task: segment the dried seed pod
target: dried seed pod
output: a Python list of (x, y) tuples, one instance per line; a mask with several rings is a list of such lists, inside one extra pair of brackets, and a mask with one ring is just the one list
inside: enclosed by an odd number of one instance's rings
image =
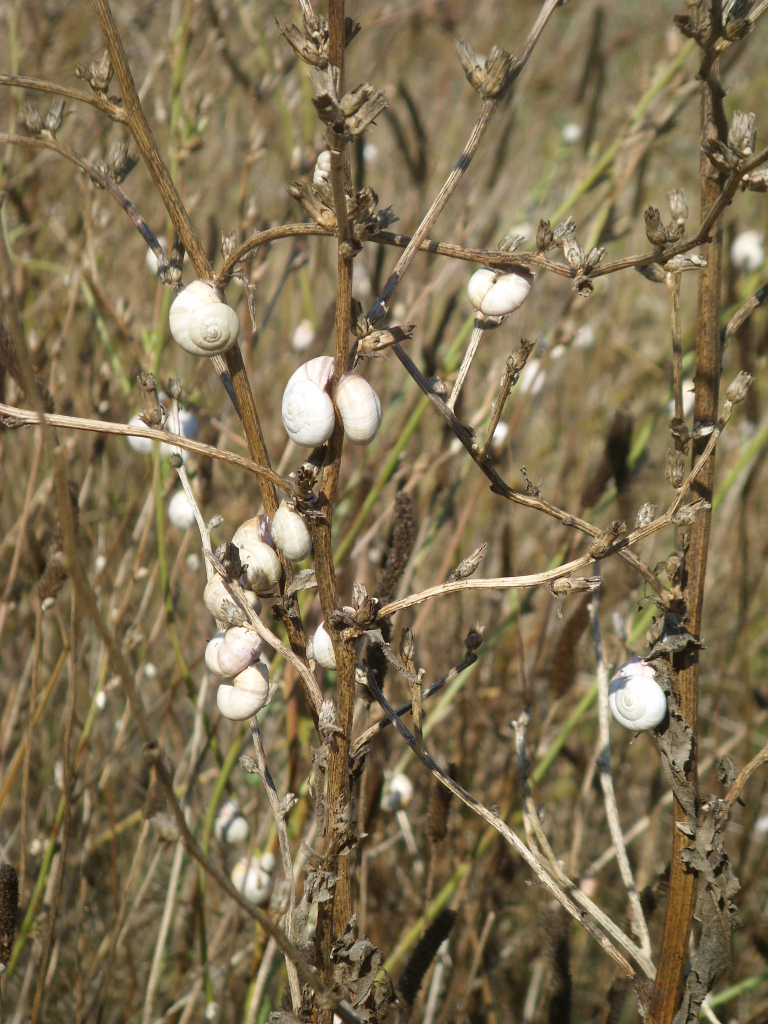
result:
[(609, 688), (609, 705), (614, 718), (624, 727), (635, 732), (653, 729), (660, 725), (667, 713), (667, 701), (663, 690), (655, 678), (655, 672), (651, 664), (639, 658), (633, 658), (619, 668), (611, 680)]
[(332, 670), (336, 668), (336, 661), (333, 647), (330, 636), (324, 626), (324, 622), (321, 622), (316, 631), (312, 640), (312, 655), (317, 664), (326, 669)]
[(282, 552), (287, 560), (295, 562), (301, 561), (308, 556), (311, 550), (311, 536), (305, 519), (290, 505), (283, 501), (273, 517), (271, 524), (271, 532), (273, 541), (277, 549)]
[(233, 680), (232, 684), (221, 684), (217, 691), (217, 705), (222, 715), (230, 720), (239, 721), (250, 719), (268, 704), (270, 697), (268, 668), (263, 662), (258, 661), (239, 673)]
[(374, 440), (382, 418), (381, 403), (375, 391), (365, 379), (354, 374), (347, 374), (339, 381), (335, 398), (336, 407), (341, 418), (346, 436), (355, 443), (363, 445), (369, 444)]
[(243, 612), (233, 600), (220, 576), (215, 574), (207, 584), (204, 591), (204, 603), (213, 616), (220, 622), (230, 625), (241, 625), (245, 617)]
[(225, 676), (235, 676), (254, 663), (261, 655), (263, 648), (263, 640), (256, 631), (247, 626), (237, 626), (227, 629), (217, 650), (216, 657), (221, 674)]
[(522, 268), (516, 268), (509, 272), (494, 271), (485, 268), (473, 273), (468, 285), (468, 296), (473, 306), (482, 314), (488, 316), (506, 316), (521, 306), (530, 292), (534, 278), (531, 273)]
[(239, 329), (239, 320), (235, 312), (220, 300), (213, 288), (207, 283), (198, 280), (193, 282), (180, 292), (172, 304), (169, 313), (169, 324), (173, 338), (185, 351), (198, 356), (208, 356), (224, 353), (236, 343)]
[(335, 424), (335, 413), (332, 401), (326, 389), (333, 373), (333, 360), (329, 357), (318, 357), (299, 367), (288, 381), (282, 399), (282, 418), (286, 431), (291, 439), (298, 444), (314, 447), (323, 444), (331, 437)]

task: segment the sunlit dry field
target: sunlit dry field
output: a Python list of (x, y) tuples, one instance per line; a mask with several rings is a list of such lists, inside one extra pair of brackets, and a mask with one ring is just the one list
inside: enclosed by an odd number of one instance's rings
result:
[[(180, 482), (168, 449), (146, 441), (147, 453), (83, 420), (125, 425), (142, 410), (138, 373), (180, 381), (182, 408), (195, 415), (198, 442), (249, 459), (243, 427), (211, 361), (184, 353), (168, 332), (172, 289), (159, 282), (142, 236), (119, 203), (61, 152), (24, 145), (26, 99), (45, 117), (55, 97), (11, 78), (23, 75), (111, 103), (124, 94), (115, 78), (102, 95), (74, 75), (105, 52), (98, 20), (88, 4), (35, 0), (0, 4), (0, 194), (3, 198), (0, 329), (0, 860), (19, 874), (19, 917), (2, 984), (2, 1021), (259, 1022), (282, 1009), (301, 1019), (331, 1020), (331, 1003), (293, 1000), (281, 948), (205, 867), (211, 864), (242, 887), (242, 858), (274, 854), (259, 900), (280, 927), (289, 900), (276, 825), (261, 774), (242, 770), (239, 755), (256, 756), (248, 723), (222, 717), (204, 653), (217, 625), (203, 603), (207, 567), (198, 532), (167, 513)], [(524, 338), (531, 343), (481, 467), (390, 347), (356, 367), (381, 398), (382, 423), (372, 444), (328, 450), (339, 471), (330, 525), (337, 608), (355, 606), (354, 584), (388, 603), (435, 587), (484, 543), (488, 549), (470, 580), (529, 576), (594, 554), (595, 534), (653, 504), (661, 516), (675, 498), (668, 462), (675, 405), (671, 298), (679, 282), (682, 395), (687, 428), (693, 431), (699, 270), (650, 280), (631, 266), (594, 278), (592, 295), (579, 295), (561, 250), (537, 251), (539, 223), (572, 220), (582, 249), (605, 246), (604, 263), (651, 252), (643, 212), (654, 206), (668, 222), (667, 191), (686, 192), (689, 237), (701, 224), (700, 52), (673, 24), (676, 5), (577, 1), (555, 10), (428, 239), (458, 247), (498, 251), (503, 238), (518, 233), (536, 276), (526, 303), (483, 335), (454, 411), (482, 446), (508, 359)], [(327, 986), (341, 980), (364, 1020), (535, 1022), (634, 1021), (654, 979), (619, 943), (635, 981), (562, 908), (536, 873), (488, 822), (445, 790), (392, 727), (354, 746), (382, 713), (359, 670), (351, 732), (317, 732), (313, 707), (274, 596), (263, 596), (262, 620), (287, 648), (264, 647), (273, 692), (258, 724), (278, 798), (296, 794), (285, 820), (295, 879), (294, 939)], [(412, 700), (413, 676), (423, 669), (422, 690), (451, 675), (423, 707), (424, 748), (437, 765), (532, 848), (563, 893), (563, 874), (634, 942), (638, 924), (614, 857), (600, 782), (595, 618), (608, 671), (647, 651), (663, 598), (684, 582), (667, 556), (687, 550), (689, 526), (667, 524), (631, 545), (647, 576), (617, 554), (585, 561), (573, 578), (600, 574), (600, 588), (564, 595), (540, 586), (453, 589), (387, 617), (388, 662), (371, 636), (356, 649), (393, 707)], [(209, 261), (220, 271), (223, 240), (310, 221), (286, 185), (312, 183), (318, 154), (329, 148), (308, 72), (279, 29), (302, 18), (300, 5), (233, 0), (113, 1), (113, 13), (149, 125)], [(368, 312), (413, 233), (460, 156), (484, 105), (457, 60), (455, 41), (464, 36), (482, 60), (494, 45), (518, 54), (541, 9), (535, 2), (398, 1), (346, 9), (363, 27), (346, 51), (345, 87), (368, 81), (389, 105), (346, 149), (349, 186), (372, 189), (397, 218), (385, 238), (366, 239), (352, 261), (352, 294)], [(739, 370), (756, 377), (718, 439), (698, 662), (698, 815), (702, 822), (768, 740), (768, 603), (765, 472), (768, 318), (760, 303), (725, 345), (717, 417)], [(240, 316), (240, 346), (271, 465), (286, 483), (311, 452), (287, 438), (280, 411), (286, 381), (306, 359), (334, 355), (338, 286), (337, 240), (330, 236), (280, 232), (243, 259), (225, 297)], [(751, 774), (719, 833), (742, 891), (732, 897), (742, 922), (709, 997), (708, 1019), (744, 1023), (768, 1020), (768, 776), (764, 763)], [(611, 723), (610, 765), (618, 814), (657, 967), (668, 902), (673, 833), (672, 791), (657, 738)], [(444, 410), (474, 326), (466, 285), (478, 262), (420, 251), (390, 300), (388, 325), (416, 325), (402, 345)], [(722, 328), (766, 282), (767, 195), (738, 189), (700, 253), (711, 262), (722, 232), (722, 286), (715, 313)], [(183, 461), (214, 549), (262, 509), (261, 477), (244, 466), (187, 451)], [(763, 20), (719, 57), (724, 113), (757, 112), (757, 154), (766, 143), (766, 24)], [(380, 963), (400, 988), (397, 1006), (364, 997), (358, 975), (337, 975), (322, 954), (345, 930), (332, 916), (342, 875), (356, 934), (379, 950), (364, 965), (382, 993)], [(55, 139), (100, 168), (129, 133), (95, 105), (68, 98)], [(330, 808), (353, 837), (327, 861), (325, 759), (351, 743), (351, 804)], [(142, 159), (119, 186), (168, 252), (175, 229)], [(402, 981), (410, 953), (436, 916), (444, 939), (417, 992)], [(355, 683), (352, 654), (345, 670), (314, 669), (322, 698), (343, 706)], [(313, 584), (293, 599), (307, 638), (324, 616)], [(205, 864), (185, 844), (162, 785), (159, 757)], [(525, 708), (531, 796), (524, 816), (517, 748)], [(69, 418), (49, 431), (8, 411), (40, 408)], [(245, 820), (226, 834), (220, 808), (230, 799)], [(126, 689), (125, 668), (147, 716), (145, 734)], [(43, 389), (30, 396), (22, 338)], [(331, 567), (308, 558), (293, 570), (314, 568), (330, 588)], [(525, 498), (507, 501), (488, 473)], [(406, 626), (416, 638), (412, 658), (399, 640)], [(474, 657), (464, 641), (473, 630), (484, 638)], [(689, 954), (707, 943), (695, 921)], [(691, 651), (662, 659), (676, 673)], [(182, 283), (198, 276), (187, 255)], [(403, 775), (414, 789), (397, 803)]]

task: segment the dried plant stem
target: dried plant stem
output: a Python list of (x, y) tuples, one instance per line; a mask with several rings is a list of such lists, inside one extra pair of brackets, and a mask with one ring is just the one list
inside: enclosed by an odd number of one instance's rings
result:
[[(168, 444), (169, 436), (167, 432), (125, 424), (54, 414), (43, 414), (43, 422), (49, 426), (100, 433), (124, 436), (142, 437)], [(286, 491), (290, 491), (290, 483), (273, 470), (252, 460), (182, 436), (175, 436), (172, 443), (175, 447), (231, 465), (263, 477), (275, 486)], [(32, 425), (40, 422), (40, 416), (36, 412), (2, 404), (0, 404), (0, 417), (6, 417), (11, 421), (16, 421), (20, 425)]]
[(652, 954), (651, 940), (623, 838), (610, 765), (610, 711), (608, 701), (609, 679), (603, 653), (599, 619), (600, 592), (595, 590), (589, 605), (589, 611), (592, 627), (597, 671), (598, 691), (598, 721), (599, 725), (596, 760), (609, 829), (613, 843), (620, 875), (628, 894), (633, 930), (643, 952), (650, 958)]
[[(670, 893), (659, 959), (659, 969), (651, 998), (649, 1020), (654, 1024), (670, 1024), (677, 1005), (688, 953), (688, 943), (697, 891), (697, 874), (681, 861), (680, 854), (690, 841), (677, 827), (673, 827), (673, 844), (670, 871)], [(694, 419), (704, 423), (714, 423), (717, 414), (720, 370), (720, 323), (722, 240), (720, 230), (701, 250), (708, 265), (700, 270), (696, 357), (696, 387)], [(686, 610), (685, 626), (694, 637), (700, 637), (711, 518), (711, 509), (697, 517), (692, 527), (685, 565), (683, 596)], [(693, 645), (676, 660), (675, 687), (681, 713), (693, 736), (690, 758), (685, 767), (685, 777), (697, 795), (699, 649)], [(700, 159), (701, 207), (704, 223), (730, 190), (735, 191), (733, 173), (725, 187), (721, 188), (721, 179), (703, 152)], [(701, 82), (701, 144), (718, 136), (710, 83)], [(709, 457), (697, 477), (698, 496), (711, 501), (714, 482), (715, 460)], [(703, 463), (706, 452), (702, 437), (693, 441), (693, 463)], [(676, 798), (674, 804), (674, 823), (687, 821), (686, 811)], [(719, 69), (714, 61), (711, 75), (717, 78)]]
[(121, 106), (110, 101), (106, 97), (96, 93), (73, 89), (56, 83), (29, 77), (17, 75), (0, 74), (0, 86), (6, 86), (31, 90), (58, 96), (92, 105), (107, 115), (113, 121), (122, 123), (126, 122), (126, 114)]
[[(293, 917), (295, 902), (295, 886), (291, 853), (285, 819), (285, 815), (270, 772), (257, 718), (255, 715), (250, 722), (251, 733), (253, 742), (257, 769), (267, 794), (276, 828), (281, 855), (283, 871), (286, 882), (290, 887), (289, 903), (284, 920), (284, 927), (291, 940), (294, 936)], [(286, 957), (286, 966), (293, 1009), (297, 1014), (301, 1007), (301, 993), (296, 966)]]
[(672, 337), (673, 399), (674, 397), (675, 419), (684, 420), (682, 386), (682, 338), (680, 314), (680, 274), (667, 273), (666, 282), (669, 291)]
[[(498, 815), (489, 810), (449, 777), (425, 751), (417, 755), (415, 738), (387, 702), (377, 685), (375, 679), (369, 679), (369, 685), (375, 698), (409, 746), (435, 777), (476, 814), (493, 827), (525, 861), (534, 872), (547, 891), (588, 931), (628, 977), (635, 977), (635, 971), (613, 943), (620, 944), (633, 958), (649, 978), (654, 976), (654, 967), (642, 952), (609, 918), (569, 881), (568, 893), (564, 892), (550, 874), (542, 860), (531, 851)], [(605, 934), (584, 914), (576, 907), (579, 902), (607, 933)]]
[(454, 387), (446, 404), (447, 408), (453, 411), (464, 383), (486, 328), (484, 320), (481, 314), (475, 316), (475, 321), (472, 333), (455, 381)]
[(144, 112), (116, 23), (112, 14), (108, 0), (92, 0), (92, 5), (111, 59), (112, 67), (122, 93), (125, 121), (135, 141), (154, 184), (168, 212), (175, 229), (201, 280), (211, 280), (213, 276), (212, 267), (168, 169), (161, 155)]
[(18, 145), (32, 148), (49, 149), (73, 163), (113, 196), (134, 224), (148, 246), (160, 260), (165, 258), (165, 252), (152, 231), (131, 201), (117, 184), (104, 174), (90, 161), (70, 147), (50, 136), (19, 136), (0, 132), (0, 145)]
[[(349, 769), (349, 758), (355, 694), (355, 655), (353, 646), (344, 642), (332, 623), (333, 613), (340, 608), (331, 537), (331, 524), (343, 448), (344, 429), (338, 419), (328, 444), (319, 487), (319, 501), (324, 515), (311, 523), (318, 594), (335, 653), (337, 677), (335, 728), (328, 740), (327, 770), (325, 784), (325, 841), (323, 867), (338, 878), (329, 901), (319, 904), (315, 945), (319, 970), (326, 984), (332, 984), (333, 972), (331, 950), (335, 938), (343, 934), (352, 918), (352, 898), (349, 858), (339, 856), (349, 840), (351, 816), (349, 812), (351, 799)], [(347, 167), (345, 137), (329, 134), (331, 161), (330, 177), (337, 223), (337, 296), (334, 343), (334, 390), (348, 367), (352, 288), (352, 253), (346, 203)], [(332, 65), (338, 69), (340, 94), (344, 89), (345, 27), (345, 0), (329, 0), (329, 56)], [(321, 1015), (322, 1024), (330, 1024), (331, 1016), (327, 1011)]]
[(144, 1004), (141, 1018), (142, 1024), (149, 1024), (152, 1019), (154, 995), (160, 978), (164, 955), (165, 945), (175, 907), (176, 897), (185, 851), (184, 844), (180, 841), (176, 843), (163, 912), (155, 944), (155, 948), (145, 994)]

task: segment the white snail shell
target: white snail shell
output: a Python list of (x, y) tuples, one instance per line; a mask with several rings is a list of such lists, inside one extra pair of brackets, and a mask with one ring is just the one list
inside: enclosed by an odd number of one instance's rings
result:
[(663, 689), (656, 681), (654, 668), (649, 663), (638, 658), (634, 658), (619, 668), (611, 680), (609, 688), (609, 706), (614, 717), (622, 726), (635, 732), (653, 729), (662, 723), (667, 713), (667, 701)]
[(217, 703), (219, 710), (224, 717), (234, 721), (241, 721), (249, 719), (266, 707), (270, 700), (268, 667), (260, 660), (238, 673), (231, 684), (220, 684), (217, 691)]
[(214, 575), (206, 585), (203, 596), (206, 607), (217, 620), (232, 625), (241, 625), (245, 617), (243, 612), (233, 600), (220, 576)]
[(530, 292), (534, 278), (528, 271), (518, 268), (509, 272), (494, 271), (485, 268), (473, 273), (468, 285), (468, 296), (474, 308), (486, 316), (506, 316), (521, 306)]
[(184, 490), (180, 489), (173, 494), (170, 500), (168, 508), (168, 515), (170, 523), (181, 531), (185, 531), (191, 528), (196, 524), (195, 515), (193, 506)]
[(219, 674), (226, 676), (235, 676), (254, 663), (261, 655), (263, 648), (263, 640), (256, 631), (247, 626), (235, 626), (228, 629), (217, 648), (216, 653), (216, 659), (219, 669)]
[(269, 851), (265, 851), (259, 859), (260, 866), (267, 874), (271, 874), (276, 866), (276, 859), (273, 853)]
[[(129, 445), (132, 450), (140, 454), (152, 454), (153, 443), (152, 439), (144, 437), (127, 436), (127, 440)], [(145, 428), (148, 426), (140, 416), (136, 413), (128, 422), (128, 426)]]
[(272, 540), (268, 521), (265, 516), (258, 516), (244, 522), (235, 532), (232, 542), (239, 550), (240, 559), (244, 569), (248, 583), (252, 590), (258, 594), (270, 594), (279, 582), (282, 569), (279, 558), (271, 546)]
[(326, 630), (323, 622), (321, 622), (316, 631), (312, 640), (312, 655), (317, 664), (326, 669), (332, 670), (336, 668), (336, 660), (330, 636)]
[(331, 162), (331, 154), (329, 150), (321, 152), (318, 156), (313, 174), (313, 184), (317, 185), (326, 183), (330, 180)]
[(382, 416), (381, 403), (375, 391), (365, 379), (354, 374), (347, 374), (339, 381), (335, 397), (336, 407), (341, 418), (346, 436), (356, 444), (366, 445), (373, 441), (380, 425)]
[(273, 541), (277, 549), (282, 552), (288, 561), (299, 562), (308, 556), (311, 550), (311, 537), (306, 521), (294, 508), (283, 501), (275, 513), (271, 523), (271, 532)]
[(310, 320), (305, 318), (301, 320), (295, 328), (291, 343), (294, 351), (300, 353), (306, 351), (313, 343), (315, 339), (315, 330)]
[(318, 357), (299, 367), (287, 382), (282, 401), (282, 419), (289, 437), (298, 444), (315, 447), (325, 443), (331, 436), (335, 423), (335, 413), (332, 401), (326, 389), (333, 373), (333, 360), (329, 357)]
[(208, 356), (224, 353), (236, 343), (239, 330), (239, 319), (234, 311), (220, 300), (213, 288), (207, 283), (198, 280), (193, 282), (181, 291), (172, 304), (169, 313), (169, 321), (171, 332), (177, 344), (191, 354), (199, 356)]
[(381, 800), (380, 806), (384, 811), (393, 812), (406, 808), (411, 801), (414, 791), (414, 786), (408, 776), (402, 773), (398, 773), (392, 776)]
[(206, 665), (211, 672), (217, 675), (223, 675), (220, 669), (218, 661), (218, 651), (223, 641), (226, 631), (220, 629), (206, 645), (205, 654), (205, 661)]
[(751, 273), (759, 270), (765, 260), (764, 237), (763, 233), (756, 229), (749, 229), (738, 234), (731, 245), (730, 254), (731, 263), (739, 270), (745, 273)]
[(263, 868), (258, 857), (254, 856), (250, 858), (243, 858), (236, 863), (232, 870), (230, 878), (234, 886), (256, 905), (265, 905), (269, 900), (272, 885), (270, 876)]
[(227, 799), (218, 808), (214, 822), (214, 833), (218, 839), (233, 844), (246, 841), (250, 834), (250, 828), (248, 822), (241, 813), (236, 803), (231, 799)]
[(223, 354), (237, 343), (239, 331), (239, 317), (231, 307), (223, 303), (209, 306), (205, 306), (191, 312), (187, 321), (187, 330), (192, 344), (196, 350), (194, 354), (203, 355)]

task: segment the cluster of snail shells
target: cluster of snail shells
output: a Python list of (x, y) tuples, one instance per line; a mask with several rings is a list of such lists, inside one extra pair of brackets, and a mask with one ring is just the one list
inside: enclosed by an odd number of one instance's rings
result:
[(269, 703), (270, 691), (268, 666), (261, 659), (263, 643), (258, 633), (247, 626), (232, 626), (215, 635), (206, 647), (205, 660), (210, 671), (217, 675), (233, 677), (232, 683), (222, 683), (217, 689), (217, 705), (222, 715), (230, 720), (239, 721), (250, 719)]
[(315, 358), (300, 366), (290, 378), (284, 392), (282, 403), (282, 419), (289, 437), (298, 444), (315, 447), (327, 442), (333, 432), (337, 410), (342, 422), (345, 433), (350, 440), (357, 444), (366, 445), (372, 442), (378, 430), (382, 415), (381, 404), (375, 392), (368, 382), (354, 373), (346, 374), (337, 384), (335, 399), (336, 408), (330, 394), (330, 387), (333, 376), (334, 362), (331, 357), (324, 356)]
[(477, 311), (486, 316), (500, 317), (508, 315), (520, 307), (527, 298), (532, 286), (534, 278), (532, 274), (523, 268), (515, 268), (509, 272), (497, 271), (484, 268), (474, 273), (470, 279), (467, 290), (470, 301)]
[(654, 729), (662, 723), (667, 713), (667, 702), (665, 693), (656, 680), (655, 670), (651, 664), (636, 657), (621, 666), (610, 681), (608, 699), (611, 712), (616, 721), (629, 730), (636, 732)]
[(221, 300), (212, 286), (197, 279), (180, 292), (170, 307), (169, 318), (170, 329), (174, 340), (186, 351), (199, 357), (223, 354), (236, 344), (239, 332), (239, 319), (235, 311)]

